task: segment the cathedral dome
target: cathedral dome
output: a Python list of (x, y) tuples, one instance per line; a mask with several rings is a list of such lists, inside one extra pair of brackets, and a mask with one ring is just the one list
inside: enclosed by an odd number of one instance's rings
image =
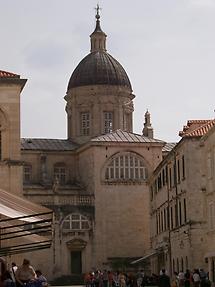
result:
[(90, 35), (91, 41), (91, 53), (86, 56), (78, 65), (74, 71), (69, 81), (68, 90), (72, 88), (90, 85), (113, 85), (127, 87), (132, 91), (131, 84), (127, 75), (124, 69), (119, 62), (107, 53), (106, 46), (106, 39), (107, 35), (102, 31), (100, 24), (99, 6), (97, 6), (96, 22), (96, 26), (94, 32)]
[(124, 69), (120, 63), (104, 50), (97, 50), (99, 51), (94, 51), (87, 55), (79, 64), (74, 71), (70, 79), (68, 86), (68, 90), (71, 88), (89, 85), (110, 85), (125, 86), (132, 90), (131, 84), (127, 75)]

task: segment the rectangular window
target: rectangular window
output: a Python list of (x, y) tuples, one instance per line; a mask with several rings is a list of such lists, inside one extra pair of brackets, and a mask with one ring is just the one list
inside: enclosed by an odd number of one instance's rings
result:
[(170, 166), (169, 171), (169, 187), (171, 190), (172, 186), (172, 171)]
[(171, 206), (170, 211), (170, 217), (171, 229), (173, 229), (173, 209)]
[(181, 207), (181, 203), (179, 200), (179, 225), (182, 225), (182, 216)]
[(177, 174), (176, 165), (176, 161), (173, 166), (173, 177), (174, 183), (174, 187), (176, 187), (177, 183)]
[(159, 222), (159, 234), (161, 231), (161, 223), (160, 210), (158, 214)]
[(165, 169), (163, 169), (162, 172), (162, 179), (163, 185), (164, 187), (166, 182), (165, 177)]
[(211, 179), (213, 174), (212, 159), (211, 153), (209, 150), (207, 157), (207, 176), (208, 174), (207, 178), (210, 179)]
[(159, 232), (158, 219), (158, 214), (156, 214), (156, 227), (157, 235)]
[(2, 134), (0, 130), (0, 160), (2, 160)]
[(209, 205), (209, 215), (208, 219), (209, 225), (209, 230), (213, 230), (214, 228), (214, 206), (213, 202), (210, 202)]
[(163, 212), (162, 210), (160, 214), (161, 218), (161, 231), (163, 231)]
[(166, 184), (168, 185), (169, 180), (168, 179), (168, 169), (167, 165), (165, 169), (166, 179)]
[(90, 133), (90, 113), (88, 112), (83, 112), (85, 113), (81, 113), (81, 135), (86, 136), (88, 136)]
[(63, 166), (55, 166), (54, 169), (54, 179), (58, 179), (60, 184), (65, 184), (66, 180), (66, 168)]
[(29, 183), (31, 180), (32, 169), (31, 165), (25, 165), (23, 168), (23, 177), (24, 183)]
[(169, 207), (166, 208), (167, 224), (167, 228), (169, 229), (170, 225), (169, 210)]
[(184, 223), (188, 222), (187, 221), (187, 215), (186, 204), (186, 200), (184, 197)]
[(177, 160), (177, 179), (179, 183), (181, 179), (180, 172), (180, 162), (181, 161)]
[(183, 154), (182, 159), (182, 178), (185, 179), (185, 159)]
[(175, 227), (178, 227), (178, 206), (176, 202), (175, 207)]
[(113, 113), (111, 112), (104, 112), (104, 131), (105, 135), (107, 133), (109, 133), (113, 131)]

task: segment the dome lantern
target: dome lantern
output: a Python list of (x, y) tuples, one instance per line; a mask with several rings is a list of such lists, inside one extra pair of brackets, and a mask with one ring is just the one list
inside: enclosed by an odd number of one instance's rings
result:
[(107, 35), (102, 31), (100, 24), (100, 17), (99, 10), (101, 9), (97, 3), (96, 13), (96, 17), (95, 15), (96, 21), (96, 26), (94, 32), (90, 35), (91, 41), (91, 52), (100, 51), (106, 51), (106, 39)]

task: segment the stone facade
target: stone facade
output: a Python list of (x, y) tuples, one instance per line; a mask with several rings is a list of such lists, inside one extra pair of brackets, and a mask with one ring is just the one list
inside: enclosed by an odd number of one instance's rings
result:
[[(163, 266), (171, 274), (176, 270), (198, 267), (208, 268), (210, 276), (214, 281), (215, 268), (214, 215), (215, 206), (214, 189), (215, 149), (214, 145), (215, 139), (214, 120), (206, 121), (190, 121), (181, 133), (182, 139), (177, 145), (171, 144), (167, 145), (162, 141), (154, 139), (149, 112), (145, 113), (145, 121), (142, 135), (133, 133), (133, 94), (131, 84), (123, 67), (111, 56), (106, 51), (106, 34), (101, 30), (99, 13), (96, 14), (96, 29), (91, 35), (91, 52), (80, 63), (72, 74), (65, 97), (68, 129), (67, 139), (20, 139), (20, 93), (26, 81), (14, 74), (0, 71), (0, 188), (25, 197), (30, 201), (46, 206), (54, 211), (53, 241), (52, 248), (22, 255), (30, 258), (33, 265), (43, 271), (50, 280), (65, 275), (81, 274), (94, 268), (111, 268), (113, 264), (121, 260), (132, 262), (143, 255), (144, 261), (151, 260), (151, 272), (158, 273)], [(20, 263), (20, 256), (11, 256), (8, 260), (14, 260)]]
[(22, 195), (22, 168), (20, 146), (20, 94), (26, 82), (26, 79), (20, 79), (20, 76), (2, 71), (0, 75), (0, 186), (1, 188), (10, 192)]
[[(109, 268), (118, 261), (125, 260), (129, 262), (138, 257), (146, 254), (150, 248), (149, 205), (149, 196), (148, 179), (157, 165), (162, 159), (162, 149), (165, 142), (154, 139), (150, 119), (150, 115), (147, 111), (145, 118), (144, 135), (133, 134), (133, 96), (131, 84), (123, 67), (110, 55), (106, 51), (106, 37), (100, 26), (100, 17), (97, 13), (96, 28), (91, 37), (91, 52), (80, 63), (71, 76), (65, 98), (68, 121), (68, 135), (66, 140), (42, 139), (21, 139), (21, 150), (20, 143), (19, 92), (13, 98), (16, 104), (12, 107), (9, 93), (6, 86), (1, 84), (2, 94), (0, 106), (2, 110), (11, 104), (11, 113), (6, 113), (1, 115), (2, 135), (6, 119), (14, 123), (11, 132), (11, 137), (7, 139), (7, 146), (2, 140), (2, 156), (6, 152), (6, 148), (13, 147), (14, 157), (10, 159), (17, 160), (20, 165), (16, 165), (16, 175), (11, 179), (10, 174), (5, 174), (4, 182), (10, 179), (10, 186), (0, 183), (1, 188), (13, 192), (22, 192), (28, 200), (45, 206), (53, 210), (55, 215), (52, 248), (24, 255), (31, 258), (31, 262), (36, 268), (40, 268), (50, 280), (65, 275), (81, 274), (94, 268), (104, 269)], [(11, 256), (10, 261), (14, 259), (19, 264), (21, 259)], [(7, 102), (4, 108), (3, 98)]]
[[(213, 220), (208, 213), (208, 208), (213, 200), (209, 199), (211, 192), (214, 188), (212, 173), (210, 173), (210, 188), (209, 188), (207, 179), (207, 164), (205, 159), (209, 158), (209, 164), (212, 165), (214, 146), (214, 128), (212, 128), (215, 122), (212, 120), (207, 121), (189, 121), (183, 132), (181, 133), (182, 139), (163, 160), (155, 170), (150, 181), (151, 192), (151, 246), (154, 253), (151, 258), (152, 271), (157, 273), (162, 268), (166, 268), (171, 275), (175, 271), (198, 268), (205, 268), (207, 271), (206, 256), (206, 252), (209, 248), (208, 241), (210, 237), (213, 243), (212, 237), (208, 230), (209, 219)], [(206, 133), (211, 129), (210, 134)]]

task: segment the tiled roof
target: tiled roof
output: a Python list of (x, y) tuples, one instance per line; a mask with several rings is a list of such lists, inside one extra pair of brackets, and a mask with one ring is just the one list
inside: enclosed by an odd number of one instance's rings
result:
[(191, 120), (187, 121), (187, 125), (183, 127), (183, 131), (181, 131), (179, 132), (179, 136), (183, 137), (201, 137), (205, 135), (214, 125), (215, 127), (215, 121), (214, 119), (212, 120)]
[(0, 71), (0, 78), (20, 78), (20, 76), (16, 74), (9, 72), (1, 70)]
[(166, 143), (164, 147), (162, 149), (163, 152), (169, 152), (174, 148), (177, 143)]
[(121, 142), (140, 143), (164, 143), (163, 141), (151, 138), (146, 137), (141, 135), (129, 132), (123, 131), (119, 129), (114, 132), (103, 135), (92, 139), (91, 141), (94, 142)]
[(77, 144), (74, 143), (68, 140), (58, 139), (40, 139), (38, 138), (34, 139), (28, 138), (24, 138), (22, 139), (21, 140), (21, 149), (24, 150), (37, 150), (56, 151), (70, 151), (74, 150), (78, 147)]

